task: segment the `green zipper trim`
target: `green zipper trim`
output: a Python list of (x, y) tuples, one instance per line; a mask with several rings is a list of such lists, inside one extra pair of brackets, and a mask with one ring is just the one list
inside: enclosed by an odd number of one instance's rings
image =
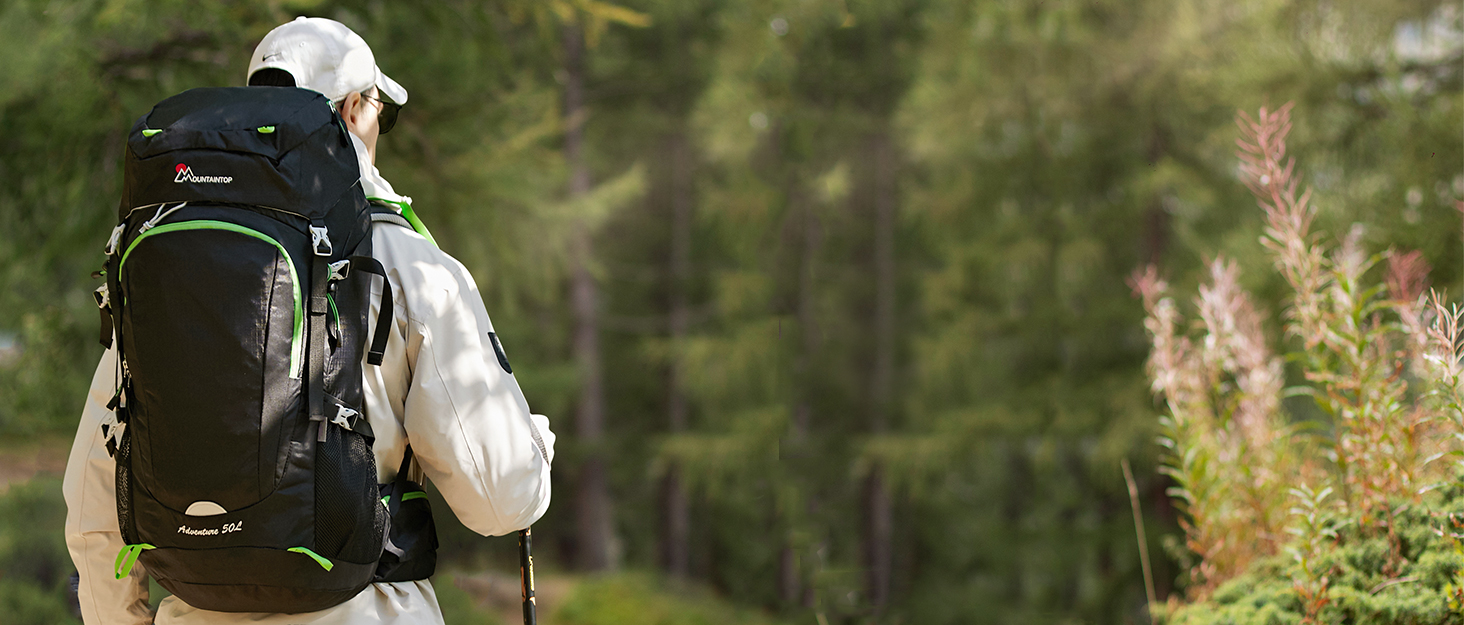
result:
[(295, 547), (287, 549), (290, 552), (301, 553), (310, 557), (325, 570), (329, 571), (333, 569), (334, 565), (330, 560), (320, 556), (308, 548), (302, 547)]
[(141, 552), (145, 550), (155, 549), (155, 546), (147, 543), (140, 543), (142, 544), (125, 545), (119, 553), (114, 564), (114, 569), (115, 579), (120, 580), (129, 576)]
[[(404, 502), (428, 497), (426, 493), (421, 491), (414, 491), (405, 494), (400, 501)], [(387, 503), (392, 496), (388, 495), (381, 498), (383, 503)]]
[(395, 207), (414, 229), (436, 247), (440, 247), (426, 227), (416, 215), (412, 209), (410, 204), (406, 202), (393, 201), (378, 197), (368, 197), (368, 201), (378, 201)]
[(129, 255), (140, 242), (152, 235), (183, 230), (223, 230), (247, 235), (271, 243), (286, 260), (293, 289), (294, 307), (294, 325), (292, 337), (292, 347), (289, 365), (291, 379), (299, 379), (300, 375), (298, 370), (301, 358), (302, 339), (304, 323), (302, 294), (296, 270), (290, 255), (280, 243), (267, 235), (246, 227), (222, 221), (208, 220), (194, 220), (166, 224), (149, 229), (132, 241), (125, 251), (119, 264), (119, 278)]
[(275, 126), (262, 126), (255, 129), (260, 133), (265, 134), (269, 134), (275, 132)]
[(151, 137), (161, 132), (161, 129), (146, 129), (142, 131), (143, 137)]

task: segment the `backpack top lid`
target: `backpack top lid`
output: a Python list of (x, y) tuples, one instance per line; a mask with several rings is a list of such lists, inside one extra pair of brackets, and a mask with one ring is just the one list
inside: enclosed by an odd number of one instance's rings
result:
[(332, 104), (319, 92), (291, 87), (194, 88), (158, 103), (150, 113), (137, 120), (129, 135), (124, 168), (124, 185), (119, 217), (125, 219), (133, 208), (172, 202), (207, 202), (258, 205), (297, 213), (309, 219), (323, 218), (338, 202), (349, 200), (353, 187), (359, 196), (359, 166), (350, 138)]

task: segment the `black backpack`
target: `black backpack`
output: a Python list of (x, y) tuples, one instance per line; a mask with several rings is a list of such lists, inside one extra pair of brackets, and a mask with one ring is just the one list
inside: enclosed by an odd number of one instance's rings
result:
[(374, 580), (389, 530), (388, 506), (382, 501), (363, 404), (362, 359), (380, 364), (392, 318), (391, 288), (382, 283), (380, 315), (367, 353), (368, 300), (374, 273), (386, 280), (381, 265), (371, 257), (372, 209), (362, 191), (356, 154), (341, 118), (323, 94), (287, 87), (196, 88), (165, 100), (135, 124), (128, 138), (120, 222), (106, 247), (105, 286), (98, 291), (104, 345), (117, 338), (120, 384), (111, 405), (120, 429), (107, 437), (115, 459), (118, 519), (125, 546), (116, 563), (120, 580), (139, 559), (158, 583), (192, 606), (215, 611), (296, 613), (324, 609), (349, 599)]

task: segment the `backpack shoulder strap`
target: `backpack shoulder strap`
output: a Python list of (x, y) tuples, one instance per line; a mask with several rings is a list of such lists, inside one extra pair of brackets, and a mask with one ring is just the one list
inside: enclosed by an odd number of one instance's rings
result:
[[(408, 202), (392, 202), (379, 198), (368, 198), (371, 208), (373, 221), (388, 221), (405, 226), (427, 239), (436, 248), (437, 243), (426, 227), (416, 216)], [(378, 219), (378, 215), (386, 215), (388, 219)]]
[(374, 223), (391, 223), (406, 228), (410, 230), (414, 230), (409, 222), (394, 210), (387, 207), (372, 203), (371, 206), (371, 221)]

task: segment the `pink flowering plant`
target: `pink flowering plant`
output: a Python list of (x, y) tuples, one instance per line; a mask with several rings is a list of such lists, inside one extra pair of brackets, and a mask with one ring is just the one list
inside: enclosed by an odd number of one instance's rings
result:
[[(1174, 622), (1415, 622), (1459, 617), (1461, 553), (1456, 471), (1464, 451), (1464, 370), (1461, 366), (1462, 311), (1427, 289), (1428, 265), (1417, 252), (1366, 252), (1358, 226), (1334, 244), (1313, 229), (1317, 211), (1286, 153), (1292, 105), (1238, 116), (1240, 174), (1266, 216), (1262, 242), (1291, 289), (1283, 326), (1302, 380), (1288, 388), (1283, 358), (1267, 342), (1264, 317), (1241, 284), (1238, 264), (1221, 256), (1213, 260), (1193, 302), (1195, 320), (1187, 320), (1158, 270), (1150, 265), (1130, 280), (1143, 302), (1152, 349), (1148, 364), (1154, 394), (1162, 401), (1163, 472), (1174, 481), (1170, 493), (1182, 509), (1186, 546), (1199, 560), (1189, 573), (1189, 605), (1153, 609)], [(1317, 423), (1296, 422), (1282, 407), (1286, 396), (1308, 396), (1326, 418)]]

